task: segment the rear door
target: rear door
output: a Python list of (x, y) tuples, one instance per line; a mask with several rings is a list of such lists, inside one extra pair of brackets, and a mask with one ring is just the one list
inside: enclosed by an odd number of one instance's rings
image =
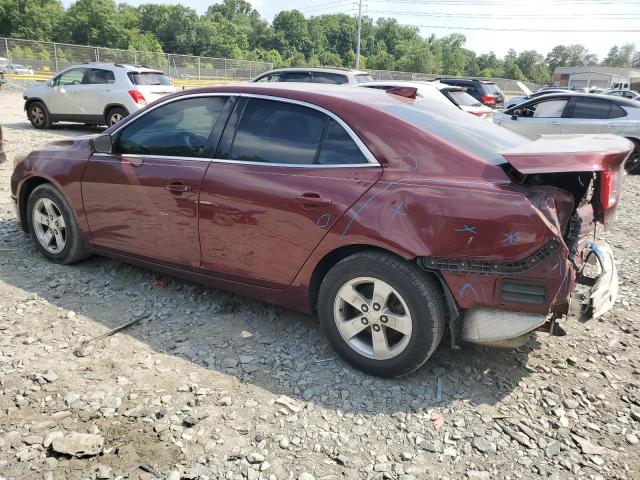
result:
[(108, 98), (115, 80), (115, 76), (113, 72), (109, 70), (95, 68), (91, 68), (86, 71), (83, 79), (82, 88), (78, 95), (80, 102), (83, 114), (99, 117), (103, 117), (105, 107), (109, 102)]
[(562, 128), (564, 121), (563, 114), (566, 113), (569, 97), (555, 97), (551, 99), (543, 99), (523, 104), (513, 108), (506, 112), (500, 124), (515, 132), (531, 139), (536, 139), (543, 135), (556, 134), (562, 133)]
[(238, 103), (223, 135), (217, 157), (205, 176), (200, 197), (200, 240), (202, 247), (202, 268), (229, 279), (275, 288), (283, 288), (289, 285), (308, 257), (324, 236), (353, 203), (377, 181), (381, 174), (381, 168), (355, 135), (336, 118), (300, 102), (252, 97), (244, 98)]
[(203, 177), (210, 163), (220, 132), (214, 128), (220, 121), (222, 126), (228, 114), (224, 107), (231, 101), (228, 96), (200, 95), (186, 98), (180, 97), (147, 112), (127, 123), (113, 135), (113, 154), (93, 154), (88, 161), (82, 184), (83, 199), (93, 245), (174, 266), (198, 269), (200, 262), (200, 245), (198, 235), (198, 198)]
[(603, 133), (620, 134), (624, 129), (627, 122), (625, 110), (612, 101), (606, 99), (587, 97), (574, 97), (569, 107), (569, 111), (563, 127), (562, 133), (567, 134), (580, 134)]

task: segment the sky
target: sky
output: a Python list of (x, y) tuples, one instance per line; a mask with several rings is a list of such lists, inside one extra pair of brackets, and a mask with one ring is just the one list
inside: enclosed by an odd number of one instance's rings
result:
[[(493, 51), (499, 56), (503, 56), (511, 47), (517, 51), (533, 49), (545, 54), (558, 44), (581, 43), (601, 59), (605, 57), (610, 47), (615, 44), (634, 43), (640, 48), (640, 0), (401, 0), (362, 0), (364, 14), (373, 18), (384, 17), (395, 17), (400, 23), (417, 26), (424, 37), (433, 34), (439, 37), (453, 33), (462, 33), (467, 37), (466, 47), (475, 51), (479, 54)], [(346, 13), (356, 15), (358, 0), (248, 0), (270, 22), (278, 11), (298, 9), (307, 17), (330, 13)], [(201, 14), (216, 0), (118, 0), (134, 5), (145, 3), (180, 3), (193, 8)], [(73, 0), (62, 0), (65, 6), (72, 4)]]

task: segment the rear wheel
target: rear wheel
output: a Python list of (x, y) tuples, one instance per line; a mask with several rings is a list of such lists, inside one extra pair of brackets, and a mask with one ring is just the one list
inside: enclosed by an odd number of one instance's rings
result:
[(318, 298), (318, 309), (320, 321), (330, 341), (339, 354), (355, 367), (372, 374), (385, 377), (406, 375), (423, 365), (436, 349), (443, 335), (446, 315), (444, 299), (437, 281), (408, 262), (387, 254), (375, 252), (363, 252), (348, 257), (337, 264), (329, 271), (321, 286)]
[(31, 238), (44, 256), (54, 263), (67, 264), (74, 263), (87, 258), (89, 254), (81, 236), (80, 230), (73, 214), (66, 200), (58, 190), (52, 184), (44, 184), (35, 188), (28, 200), (26, 212)]
[(640, 142), (634, 141), (635, 148), (628, 159), (625, 165), (625, 169), (627, 173), (632, 174), (640, 174)]
[(29, 120), (34, 128), (39, 129), (46, 129), (51, 127), (52, 123), (51, 118), (48, 111), (42, 102), (33, 102), (27, 107), (27, 112)]
[(117, 107), (110, 109), (106, 116), (106, 121), (108, 128), (118, 123), (128, 115), (128, 112), (123, 108)]

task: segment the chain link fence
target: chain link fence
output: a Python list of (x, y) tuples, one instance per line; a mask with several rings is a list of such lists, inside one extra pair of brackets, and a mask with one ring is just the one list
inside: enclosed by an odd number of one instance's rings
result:
[[(52, 75), (75, 64), (96, 62), (140, 65), (163, 71), (173, 79), (187, 83), (191, 82), (224, 83), (248, 80), (263, 72), (272, 68), (272, 63), (243, 60), (128, 50), (16, 39), (0, 37), (0, 68), (4, 68), (12, 73), (11, 65), (31, 68), (35, 74), (43, 76)], [(378, 70), (369, 70), (375, 80), (432, 80), (438, 76), (433, 74)], [(520, 94), (521, 90), (515, 80), (499, 78), (481, 78), (498, 84), (506, 94)], [(533, 91), (541, 86), (530, 82), (523, 82)]]
[(18, 67), (28, 67), (37, 75), (52, 75), (73, 65), (96, 62), (139, 65), (163, 71), (173, 79), (180, 80), (227, 82), (247, 80), (271, 68), (273, 64), (265, 62), (161, 53), (118, 49), (16, 39), (0, 37), (0, 67), (4, 67), (10, 73)]

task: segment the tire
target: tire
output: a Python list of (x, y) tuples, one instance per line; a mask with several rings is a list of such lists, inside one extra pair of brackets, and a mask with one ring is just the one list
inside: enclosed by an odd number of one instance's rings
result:
[(625, 164), (625, 169), (628, 174), (640, 174), (640, 142), (636, 141), (633, 141), (635, 147), (633, 151)]
[(108, 111), (105, 119), (107, 127), (114, 125), (119, 122), (130, 114), (123, 108), (119, 107), (114, 107)]
[[(35, 188), (28, 199), (26, 212), (30, 235), (33, 241), (42, 254), (53, 263), (62, 264), (72, 264), (88, 258), (90, 254), (82, 238), (80, 230), (74, 215), (65, 198), (53, 185), (46, 183)], [(46, 248), (47, 238), (50, 239)]]
[(51, 117), (45, 105), (42, 102), (36, 101), (29, 104), (27, 111), (28, 118), (34, 128), (39, 129), (46, 129), (51, 128), (52, 122)]
[[(445, 329), (446, 303), (441, 289), (436, 279), (422, 271), (418, 267), (391, 255), (372, 251), (365, 251), (348, 257), (339, 262), (328, 272), (321, 285), (318, 297), (318, 312), (321, 325), (331, 344), (342, 358), (355, 367), (370, 374), (383, 377), (392, 377), (406, 375), (421, 367), (431, 356), (441, 341)], [(375, 298), (385, 299), (383, 304), (376, 304), (372, 290), (385, 293)], [(375, 351), (373, 338), (385, 337), (384, 342), (374, 342), (380, 347)], [(366, 306), (354, 307), (362, 298), (366, 301)], [(355, 284), (358, 297), (349, 296)], [(349, 302), (345, 301), (343, 297), (349, 297)], [(350, 339), (351, 334), (360, 331)]]

